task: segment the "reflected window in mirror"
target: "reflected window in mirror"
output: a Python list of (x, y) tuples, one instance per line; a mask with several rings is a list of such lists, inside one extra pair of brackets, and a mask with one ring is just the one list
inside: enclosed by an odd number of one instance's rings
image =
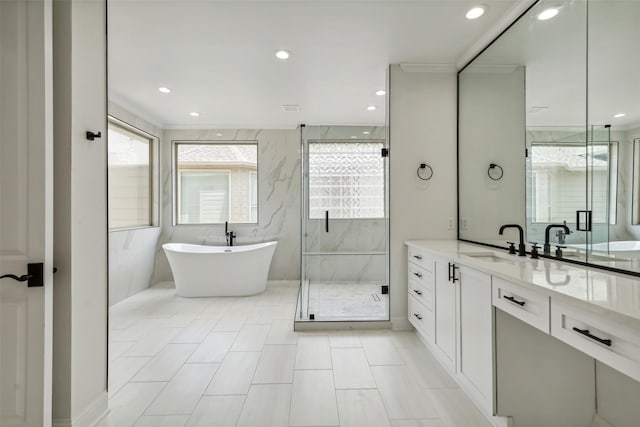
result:
[[(597, 143), (586, 145), (582, 143), (545, 143), (532, 143), (530, 148), (531, 174), (531, 219), (534, 224), (547, 223), (561, 223), (575, 218), (576, 206), (587, 205), (593, 212), (593, 224), (615, 223), (616, 214), (616, 192), (610, 189), (615, 189), (617, 178), (617, 143)], [(585, 199), (585, 189), (588, 184), (591, 188), (590, 197)]]

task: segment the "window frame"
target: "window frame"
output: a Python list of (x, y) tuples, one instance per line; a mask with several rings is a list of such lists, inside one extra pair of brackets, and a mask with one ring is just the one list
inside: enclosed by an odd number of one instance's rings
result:
[[(107, 222), (108, 231), (122, 231), (151, 228), (156, 228), (160, 227), (159, 208), (158, 204), (159, 196), (157, 193), (159, 189), (158, 161), (159, 149), (159, 137), (130, 124), (123, 120), (113, 115), (107, 114), (107, 157), (109, 148), (108, 132), (111, 127), (119, 128), (149, 141), (149, 214), (148, 223), (131, 225), (119, 227), (113, 227), (109, 226), (109, 218)], [(107, 196), (107, 212), (109, 215), (109, 199)], [(107, 182), (107, 194), (109, 187), (109, 182)]]
[[(184, 223), (180, 222), (180, 204), (181, 200), (180, 189), (180, 172), (178, 162), (178, 150), (180, 145), (240, 145), (255, 146), (256, 152), (256, 168), (255, 173), (258, 174), (259, 165), (260, 161), (259, 156), (259, 145), (257, 140), (244, 140), (240, 141), (228, 140), (172, 140), (172, 159), (171, 163), (173, 178), (173, 195), (172, 200), (173, 226), (178, 227), (216, 226), (225, 224), (224, 222), (218, 223)], [(229, 217), (228, 224), (236, 226), (257, 226), (259, 222), (259, 197), (256, 207), (256, 222), (231, 222), (232, 199), (233, 189), (233, 175), (230, 169), (215, 169), (218, 171), (226, 171), (228, 174), (228, 193), (229, 203), (227, 216)], [(198, 171), (205, 171), (209, 169), (205, 168), (183, 169), (185, 170)], [(257, 183), (256, 194), (259, 196), (259, 180)], [(249, 212), (251, 208), (251, 200), (249, 200)]]

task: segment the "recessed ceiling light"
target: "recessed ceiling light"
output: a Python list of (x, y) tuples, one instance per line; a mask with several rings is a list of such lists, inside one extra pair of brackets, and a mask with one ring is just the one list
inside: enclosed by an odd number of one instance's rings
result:
[(625, 116), (625, 113), (617, 113), (616, 115), (615, 113), (613, 117), (616, 118), (620, 118)]
[(537, 15), (538, 20), (546, 20), (550, 19), (554, 17), (558, 14), (559, 10), (555, 7), (551, 7), (546, 9)]
[(284, 60), (289, 58), (290, 56), (290, 52), (286, 50), (278, 50), (277, 52), (276, 50), (275, 56), (279, 59), (280, 59)]
[(194, 117), (198, 117), (200, 114), (197, 112), (190, 112), (189, 115)]
[(363, 131), (362, 133), (365, 135), (369, 135), (371, 133), (368, 131)]
[(376, 106), (372, 105), (371, 105), (367, 107), (367, 110), (372, 111), (376, 110), (377, 108)]
[(159, 91), (162, 93), (170, 93), (171, 91), (171, 89), (167, 87), (161, 86), (163, 87), (159, 87), (158, 90)]
[(351, 135), (351, 139), (357, 139), (357, 136), (353, 135), (352, 137)]
[(485, 12), (488, 6), (480, 5), (479, 6), (475, 6), (468, 11), (465, 15), (467, 19), (471, 20), (476, 19), (482, 16)]
[(385, 95), (386, 93), (386, 91), (384, 90), (379, 90), (375, 92), (376, 95), (381, 96)]
[(221, 133), (216, 133), (216, 136), (220, 137), (224, 135)]

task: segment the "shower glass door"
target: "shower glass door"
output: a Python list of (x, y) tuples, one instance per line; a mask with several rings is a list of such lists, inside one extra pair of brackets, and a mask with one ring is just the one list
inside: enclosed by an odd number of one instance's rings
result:
[(611, 183), (616, 177), (612, 174), (612, 170), (617, 171), (617, 157), (616, 146), (610, 143), (610, 125), (592, 125), (589, 130), (587, 149), (587, 196), (588, 208), (591, 213), (591, 229), (588, 233), (588, 241), (587, 258), (590, 263), (609, 265), (616, 267), (624, 267), (624, 259), (609, 252), (609, 236), (610, 218), (614, 217), (613, 207), (610, 202), (611, 195), (615, 195), (615, 191), (610, 195)]
[(302, 171), (302, 225), (301, 289), (297, 321), (380, 321), (389, 319), (388, 258), (388, 212), (387, 159), (382, 152), (387, 147), (385, 127), (333, 126), (305, 126), (301, 133)]

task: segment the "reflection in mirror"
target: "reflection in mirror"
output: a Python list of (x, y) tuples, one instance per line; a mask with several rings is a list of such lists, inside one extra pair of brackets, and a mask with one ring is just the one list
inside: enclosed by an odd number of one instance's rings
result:
[[(538, 2), (502, 35), (459, 73), (459, 179), (460, 239), (507, 247), (506, 242), (519, 238), (516, 234), (497, 235), (501, 224), (513, 223), (525, 226), (531, 223), (526, 208), (529, 204), (525, 194), (531, 175), (531, 157), (525, 158), (526, 150), (534, 139), (528, 129), (535, 126), (542, 131), (556, 130), (559, 126), (577, 128), (576, 133), (585, 133), (586, 87), (586, 2), (567, 1), (559, 3)], [(550, 206), (542, 205), (552, 200), (539, 198), (536, 231), (527, 226), (527, 240), (543, 245), (546, 226), (558, 221), (574, 222), (576, 209), (585, 210), (587, 205), (585, 183), (583, 178), (581, 191), (571, 194), (563, 211), (554, 213)], [(498, 163), (504, 168), (504, 177), (499, 182), (487, 178), (486, 164)], [(551, 6), (560, 6), (560, 13), (552, 19), (542, 20), (538, 16)], [(577, 243), (586, 243), (586, 236), (572, 233), (571, 237)], [(583, 135), (582, 148), (586, 153), (586, 141)], [(573, 209), (570, 216), (565, 214), (568, 209)], [(575, 256), (586, 257), (575, 252)]]
[[(594, 0), (538, 2), (476, 58), (459, 73), (459, 177), (460, 239), (507, 247), (506, 241), (518, 238), (505, 232), (504, 240), (495, 232), (501, 224), (513, 223), (525, 225), (527, 240), (542, 245), (547, 241), (545, 254), (635, 273), (640, 273), (640, 89), (636, 72), (640, 64), (640, 28), (636, 22), (640, 12), (640, 1)], [(499, 163), (505, 170), (504, 179), (495, 183), (486, 178), (487, 163)], [(553, 6), (559, 12), (551, 19), (541, 20), (540, 13)]]
[(632, 217), (631, 224), (636, 225), (640, 224), (640, 182), (637, 181), (640, 179), (640, 138), (633, 140), (633, 163), (632, 186)]

